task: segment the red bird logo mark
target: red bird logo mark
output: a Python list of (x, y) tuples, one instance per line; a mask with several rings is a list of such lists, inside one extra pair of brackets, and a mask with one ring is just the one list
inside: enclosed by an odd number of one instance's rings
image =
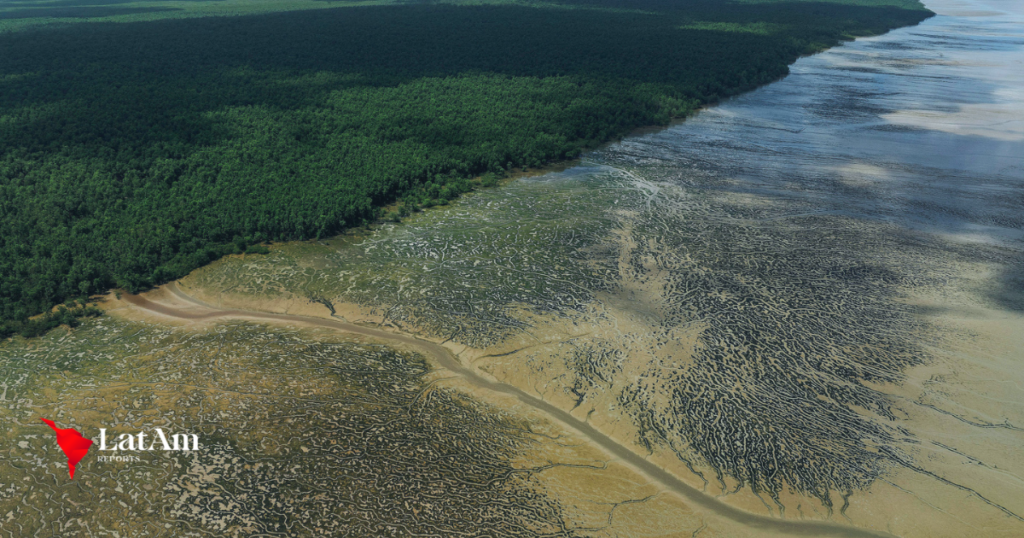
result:
[(83, 437), (78, 431), (70, 428), (66, 429), (58, 429), (53, 421), (42, 418), (40, 419), (56, 432), (57, 443), (68, 458), (69, 470), (71, 479), (73, 479), (76, 465), (86, 454), (94, 441)]

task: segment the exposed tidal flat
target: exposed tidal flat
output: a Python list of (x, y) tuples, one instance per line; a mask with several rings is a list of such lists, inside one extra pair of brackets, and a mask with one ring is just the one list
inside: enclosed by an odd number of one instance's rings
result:
[[(914, 27), (855, 42), (797, 62), (787, 79), (710, 109), (666, 130), (638, 135), (588, 154), (579, 165), (480, 192), (399, 223), (326, 241), (278, 245), (269, 256), (227, 258), (184, 278), (175, 289), (215, 307), (315, 316), (421, 338), (444, 346), (477, 375), (512, 386), (554, 405), (682, 480), (712, 504), (677, 496), (660, 481), (591, 445), (586, 437), (517, 400), (463, 383), (415, 348), (377, 338), (252, 321), (174, 320), (110, 299), (111, 316), (32, 342), (3, 346), (0, 418), (16, 432), (0, 463), (0, 512), (36, 510), (63, 528), (126, 534), (407, 535), (415, 533), (723, 536), (876, 532), (904, 536), (1016, 536), (1024, 532), (1024, 405), (1021, 352), (1024, 347), (1024, 27), (1021, 7), (1009, 1), (928, 2), (938, 16)], [(38, 479), (39, 468), (58, 476), (65, 470), (36, 415), (74, 410), (78, 423), (199, 428), (209, 449), (194, 459), (159, 458), (123, 469), (84, 462), (74, 484)], [(26, 530), (19, 516), (0, 525), (9, 536), (26, 535)], [(56, 513), (53, 498), (71, 499), (78, 512)], [(104, 510), (78, 510), (102, 491)], [(794, 524), (770, 527), (739, 512)], [(153, 300), (174, 299), (163, 289)]]
[(1021, 9), (1011, 2), (932, 2), (927, 6), (940, 15), (917, 26), (862, 40), (798, 61), (788, 79), (722, 104), (667, 130), (639, 135), (586, 155), (580, 166), (511, 183), (362, 235), (280, 247), (268, 258), (234, 258), (199, 271), (183, 281), (183, 289), (211, 303), (336, 317), (422, 336), (449, 347), (467, 365), (570, 411), (719, 501), (757, 513), (790, 519), (817, 519), (906, 536), (1017, 535), (1024, 529), (1024, 465), (1018, 449), (1024, 425), (1020, 380), (1024, 190)]
[[(39, 535), (114, 536), (401, 536), (457, 533), (527, 536), (561, 534), (565, 523), (560, 507), (542, 492), (562, 465), (602, 470), (602, 487), (625, 499), (658, 497), (656, 489), (618, 479), (615, 465), (593, 459), (592, 454), (501, 410), (477, 403), (451, 387), (433, 387), (422, 355), (329, 331), (231, 322), (186, 328), (110, 318), (85, 325), (72, 336), (55, 332), (31, 345), (6, 347), (0, 356), (0, 423), (14, 442), (5, 445), (0, 463), (0, 535), (15, 537)], [(67, 481), (66, 465), (50, 434), (38, 427), (40, 415), (93, 436), (98, 426), (110, 432), (181, 431), (199, 436), (200, 450), (193, 452), (130, 452), (121, 459), (98, 457), (96, 451), (80, 463), (74, 481)], [(649, 505), (678, 518), (681, 508), (657, 499)], [(613, 527), (608, 505), (603, 518), (595, 528)], [(625, 523), (639, 513), (625, 508), (618, 514)], [(539, 481), (533, 476), (553, 469)]]

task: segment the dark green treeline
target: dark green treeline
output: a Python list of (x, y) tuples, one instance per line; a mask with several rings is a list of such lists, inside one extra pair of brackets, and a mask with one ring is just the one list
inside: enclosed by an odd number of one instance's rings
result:
[(0, 338), (23, 329), (23, 320), (63, 302), (117, 286), (134, 291), (172, 279), (225, 254), (253, 249), (265, 241), (323, 237), (379, 217), (381, 206), (400, 200), (406, 210), (448, 201), (476, 185), (468, 178), (567, 158), (644, 125), (663, 124), (699, 106), (780, 78), (797, 56), (833, 45), (842, 39), (913, 24), (930, 15), (916, 1), (772, 2), (567, 0), (559, 3), (353, 7), (238, 17), (217, 17), (130, 23), (89, 23), (0, 34)]

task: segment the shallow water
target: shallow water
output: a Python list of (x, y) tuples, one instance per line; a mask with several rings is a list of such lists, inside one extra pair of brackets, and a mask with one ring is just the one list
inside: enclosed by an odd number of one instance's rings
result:
[(816, 211), (836, 212), (1021, 249), (1024, 229), (1021, 195), (1024, 184), (1024, 5), (1018, 2), (985, 0), (962, 2), (943, 0), (926, 4), (939, 14), (915, 27), (900, 29), (879, 37), (858, 40), (797, 62), (786, 79), (709, 109), (665, 131), (629, 139), (593, 156), (598, 160), (652, 159), (672, 166), (696, 187), (707, 187), (709, 180), (726, 181), (725, 190), (808, 201)]

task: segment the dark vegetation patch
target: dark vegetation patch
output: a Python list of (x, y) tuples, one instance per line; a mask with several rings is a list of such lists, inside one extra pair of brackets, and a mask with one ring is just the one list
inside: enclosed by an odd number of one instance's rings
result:
[(20, 9), (0, 11), (0, 20), (8, 19), (53, 18), (94, 18), (171, 11), (177, 11), (177, 8), (146, 7), (134, 8), (100, 7), (55, 7)]
[[(669, 327), (700, 319), (704, 325), (691, 364), (675, 371), (650, 370), (667, 404), (656, 404), (644, 383), (635, 383), (620, 397), (642, 427), (641, 441), (649, 446), (665, 444), (712, 468), (717, 477), (701, 477), (725, 490), (724, 476), (732, 477), (784, 511), (780, 495), (788, 489), (819, 498), (830, 512), (840, 496), (865, 488), (890, 469), (910, 459), (896, 447), (903, 432), (890, 425), (897, 417), (890, 397), (871, 386), (902, 382), (904, 370), (921, 362), (923, 354), (907, 336), (920, 329), (907, 308), (891, 300), (908, 278), (863, 255), (874, 245), (910, 250), (909, 246), (886, 236), (887, 229), (878, 230), (849, 219), (805, 217), (772, 227), (747, 227), (696, 218), (674, 221), (676, 234), (659, 236), (664, 254), (648, 250), (643, 236), (635, 255), (659, 256), (667, 266), (689, 259), (669, 270), (665, 290)], [(850, 245), (845, 248), (817, 249), (822, 244)]]
[[(0, 319), (21, 321), (68, 299), (119, 287), (136, 291), (180, 276), (225, 254), (265, 241), (323, 237), (382, 216), (380, 207), (402, 199), (398, 212), (444, 203), (476, 186), (469, 178), (565, 159), (643, 125), (664, 124), (703, 105), (781, 77), (798, 55), (822, 49), (852, 35), (875, 33), (917, 22), (930, 15), (915, 2), (892, 0), (892, 5), (852, 5), (822, 2), (565, 2), (562, 8), (509, 5), (417, 5), (346, 8), (240, 17), (219, 17), (123, 24), (92, 23), (0, 35), (0, 229)], [(758, 32), (707, 29), (707, 22), (741, 30), (762, 22)]]
[(20, 320), (0, 320), (0, 338), (5, 338), (17, 333), (26, 338), (41, 336), (53, 328), (63, 325), (73, 328), (79, 326), (81, 318), (96, 317), (102, 314), (101, 310), (80, 300), (71, 300), (65, 305), (61, 305), (55, 309), (30, 319)]

